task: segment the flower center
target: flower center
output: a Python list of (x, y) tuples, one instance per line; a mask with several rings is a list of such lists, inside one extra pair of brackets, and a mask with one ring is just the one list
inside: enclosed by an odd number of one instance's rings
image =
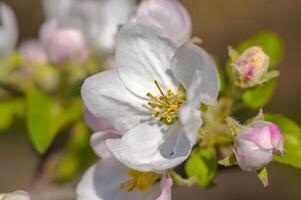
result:
[(174, 121), (178, 119), (178, 111), (180, 107), (185, 101), (185, 96), (183, 91), (181, 87), (179, 89), (176, 94), (170, 89), (167, 90), (166, 94), (163, 92), (158, 82), (155, 80), (154, 82), (161, 95), (159, 96), (155, 96), (150, 93), (147, 93), (147, 97), (151, 100), (147, 104), (152, 108), (153, 112), (152, 115), (153, 119), (157, 119), (168, 125), (172, 124)]
[(133, 190), (137, 189), (143, 192), (147, 192), (150, 187), (151, 186), (162, 176), (153, 172), (142, 172), (130, 169), (128, 171), (128, 175), (132, 177), (131, 179), (124, 182), (120, 184), (120, 189), (125, 189), (129, 192), (133, 191)]

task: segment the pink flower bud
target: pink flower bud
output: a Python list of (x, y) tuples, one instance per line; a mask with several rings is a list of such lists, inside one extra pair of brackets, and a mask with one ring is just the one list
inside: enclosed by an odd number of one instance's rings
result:
[(47, 57), (46, 52), (45, 52), (43, 47), (39, 41), (35, 40), (29, 40), (24, 42), (20, 45), (19, 50), (22, 55), (27, 62), (39, 64), (43, 64), (47, 63)]
[(62, 64), (69, 62), (73, 62), (77, 64), (81, 64), (85, 62), (88, 58), (89, 54), (89, 51), (84, 37), (81, 32), (75, 29), (59, 29), (50, 34), (49, 37), (45, 40), (44, 45), (49, 58), (53, 63), (61, 65)]
[(137, 12), (136, 19), (138, 22), (149, 23), (154, 25), (162, 29), (172, 39), (179, 45), (183, 44), (186, 40), (190, 39), (191, 35), (191, 21), (190, 16), (188, 12), (182, 4), (176, 0), (145, 0), (140, 3)]
[(268, 72), (270, 60), (267, 54), (259, 47), (252, 47), (247, 49), (246, 49), (238, 59), (233, 63), (233, 67), (236, 72), (240, 75), (240, 79), (241, 83), (242, 84), (247, 87), (251, 87), (256, 85), (260, 83), (266, 73)]
[(270, 122), (260, 121), (261, 122), (256, 122), (251, 125), (243, 130), (240, 134), (235, 137), (235, 145), (234, 152), (236, 156), (238, 164), (243, 170), (248, 171), (255, 171), (260, 169), (268, 165), (272, 160), (274, 154), (283, 155), (284, 153), (283, 137), (280, 130), (277, 125)]

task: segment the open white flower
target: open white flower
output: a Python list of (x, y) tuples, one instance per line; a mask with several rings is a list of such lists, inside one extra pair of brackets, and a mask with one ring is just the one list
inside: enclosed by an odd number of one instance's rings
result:
[(0, 56), (5, 56), (12, 52), (17, 42), (18, 38), (18, 29), (16, 17), (14, 13), (10, 7), (4, 3), (0, 2)]
[(186, 41), (191, 38), (191, 19), (189, 14), (185, 7), (177, 0), (143, 0), (139, 5), (137, 11), (136, 18), (135, 16), (136, 21), (144, 23), (149, 23), (156, 26), (160, 28), (167, 33), (169, 37), (179, 45), (183, 44)]
[(216, 103), (219, 87), (219, 81), (216, 67), (214, 61), (204, 50), (190, 43), (186, 43), (178, 48), (176, 44), (170, 39), (158, 27), (136, 23), (129, 23), (122, 27), (118, 36), (116, 53), (117, 71), (109, 71), (97, 74), (85, 80), (81, 91), (84, 102), (88, 109), (95, 117), (107, 119), (115, 129), (127, 133), (121, 138), (107, 140), (107, 145), (117, 159), (130, 168), (141, 171), (162, 171), (176, 166), (184, 161), (189, 155), (197, 137), (197, 132), (202, 123), (199, 108), (201, 103), (212, 105)]
[(53, 19), (57, 20), (60, 26), (68, 28), (77, 28), (81, 30), (85, 35), (89, 41), (91, 45), (95, 47), (100, 50), (109, 52), (113, 50), (115, 46), (115, 37), (117, 33), (119, 26), (127, 21), (134, 9), (134, 0), (80, 0), (82, 1), (74, 0), (44, 0), (43, 2), (46, 13), (49, 19)]
[[(77, 200), (155, 200), (171, 200), (171, 192), (172, 180), (168, 173), (159, 174), (152, 172), (141, 172), (129, 169), (113, 157), (108, 150), (105, 144), (105, 139), (111, 137), (121, 137), (115, 132), (107, 131), (93, 134), (91, 141), (95, 151), (102, 159), (88, 169), (77, 187)], [(161, 191), (160, 188), (160, 181), (161, 183)]]
[(16, 191), (11, 193), (4, 194), (0, 194), (0, 200), (29, 200), (31, 199), (28, 193), (24, 191), (18, 190), (20, 191)]

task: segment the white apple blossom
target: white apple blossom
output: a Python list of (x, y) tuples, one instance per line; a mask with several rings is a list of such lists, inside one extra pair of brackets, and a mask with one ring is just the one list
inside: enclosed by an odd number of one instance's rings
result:
[(280, 155), (284, 155), (283, 137), (279, 128), (276, 124), (270, 122), (262, 121), (257, 121), (242, 130), (240, 134), (235, 137), (235, 145), (234, 152), (236, 156), (238, 165), (245, 171), (255, 171), (265, 167), (272, 161), (273, 155), (274, 153)]
[(24, 191), (19, 190), (21, 191), (17, 191), (10, 193), (4, 194), (0, 194), (0, 200), (31, 200), (31, 199), (28, 193)]
[(169, 37), (173, 40), (179, 45), (183, 44), (186, 41), (191, 38), (191, 30), (192, 28), (190, 15), (184, 6), (177, 0), (143, 0), (139, 5), (137, 11), (136, 18), (135, 16), (136, 21), (144, 23), (149, 23), (156, 26), (160, 28), (167, 33)]
[[(112, 137), (121, 137), (120, 133), (112, 131), (107, 131), (96, 133), (92, 136), (91, 142), (96, 152), (102, 159), (87, 170), (77, 187), (77, 200), (155, 200), (171, 200), (171, 194), (172, 180), (166, 171), (162, 174), (151, 172), (140, 172), (135, 170), (129, 169), (113, 157), (110, 153), (105, 144), (105, 139)], [(160, 188), (159, 179), (161, 183), (161, 191)]]
[(128, 23), (122, 27), (118, 35), (116, 53), (117, 71), (113, 70), (97, 74), (85, 80), (81, 91), (83, 100), (88, 109), (95, 117), (107, 119), (115, 129), (127, 133), (120, 138), (107, 140), (106, 143), (116, 158), (130, 168), (141, 171), (162, 171), (176, 166), (186, 160), (189, 155), (197, 137), (197, 132), (202, 123), (199, 108), (201, 103), (212, 105), (216, 103), (219, 89), (219, 81), (216, 66), (212, 58), (202, 49), (190, 43), (186, 43), (179, 47), (163, 32), (155, 26), (137, 23)]
[(18, 29), (16, 17), (14, 13), (10, 7), (4, 3), (0, 1), (0, 56), (6, 56), (13, 51), (14, 48), (17, 42), (19, 33), (18, 34)]
[(117, 33), (119, 26), (127, 21), (134, 10), (135, 6), (133, 0), (67, 0), (43, 0), (43, 3), (48, 19), (56, 20), (61, 27), (73, 28), (77, 28), (82, 31), (92, 46), (105, 52), (111, 52), (115, 47), (115, 37)]

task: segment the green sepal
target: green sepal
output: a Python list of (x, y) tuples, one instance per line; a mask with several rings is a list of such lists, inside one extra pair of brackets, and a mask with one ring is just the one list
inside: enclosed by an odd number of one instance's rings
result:
[(240, 134), (240, 133), (244, 128), (244, 126), (240, 124), (241, 123), (235, 120), (235, 119), (231, 117), (228, 117), (225, 119), (230, 129), (233, 136), (235, 136), (239, 134)]
[(261, 182), (262, 182), (264, 187), (268, 187), (269, 183), (268, 177), (268, 173), (266, 168), (263, 168), (263, 169), (256, 171), (257, 176)]
[(218, 164), (226, 167), (230, 167), (236, 165), (237, 165), (237, 161), (234, 153), (230, 155), (223, 159), (219, 161), (218, 160)]

